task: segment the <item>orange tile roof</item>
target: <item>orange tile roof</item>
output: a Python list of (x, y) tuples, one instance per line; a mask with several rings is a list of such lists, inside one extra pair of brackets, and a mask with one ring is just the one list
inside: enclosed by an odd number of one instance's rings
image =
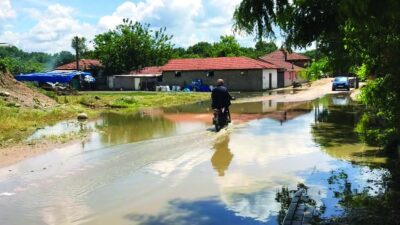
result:
[(276, 69), (277, 67), (270, 63), (257, 60), (245, 57), (220, 57), (218, 58), (205, 58), (183, 59), (176, 59), (170, 60), (167, 64), (162, 67), (162, 71), (181, 71), (212, 70), (228, 70), (251, 69)]
[[(263, 59), (278, 59), (285, 60), (285, 51), (283, 50), (277, 50), (273, 52), (265, 55), (262, 57), (260, 58)], [(310, 58), (304, 55), (297, 53), (290, 53), (286, 51), (287, 55), (287, 59), (288, 61), (303, 60), (311, 60)]]
[(140, 74), (161, 74), (162, 72), (161, 68), (163, 67), (146, 67), (140, 70), (131, 71), (130, 74), (135, 74), (133, 75)]
[[(80, 70), (89, 70), (93, 68), (98, 67), (102, 68), (103, 66), (99, 60), (89, 59), (81, 59), (80, 61), (79, 59), (79, 64)], [(62, 65), (56, 68), (56, 70), (76, 70), (76, 63), (75, 61), (64, 65)]]
[(270, 63), (274, 65), (280, 69), (284, 69), (288, 71), (300, 71), (304, 69), (304, 68), (297, 66), (291, 63), (280, 59), (268, 58), (260, 58), (260, 60)]

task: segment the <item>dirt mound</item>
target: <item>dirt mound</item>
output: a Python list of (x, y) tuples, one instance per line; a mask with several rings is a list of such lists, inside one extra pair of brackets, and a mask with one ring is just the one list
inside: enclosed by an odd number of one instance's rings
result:
[(47, 96), (40, 93), (28, 87), (22, 83), (15, 80), (13, 76), (7, 73), (0, 72), (0, 98), (3, 98), (7, 102), (11, 104), (18, 105), (26, 107), (41, 107), (39, 108), (53, 106), (57, 103), (55, 101)]

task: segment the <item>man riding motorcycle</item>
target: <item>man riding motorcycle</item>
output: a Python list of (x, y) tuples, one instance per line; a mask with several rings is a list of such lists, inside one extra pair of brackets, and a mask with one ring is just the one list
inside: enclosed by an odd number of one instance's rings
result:
[(229, 106), (231, 105), (231, 100), (235, 99), (229, 94), (229, 93), (227, 89), (224, 85), (224, 81), (222, 79), (218, 79), (217, 82), (217, 87), (213, 89), (211, 95), (212, 103), (212, 107), (216, 113), (223, 113), (220, 115), (222, 115), (224, 119), (227, 123), (225, 125), (231, 121), (229, 110)]

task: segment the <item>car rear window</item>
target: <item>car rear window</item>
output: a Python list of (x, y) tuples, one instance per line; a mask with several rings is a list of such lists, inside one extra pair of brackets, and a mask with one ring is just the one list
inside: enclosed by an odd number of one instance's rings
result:
[(336, 76), (335, 81), (343, 82), (347, 81), (347, 77), (337, 77)]

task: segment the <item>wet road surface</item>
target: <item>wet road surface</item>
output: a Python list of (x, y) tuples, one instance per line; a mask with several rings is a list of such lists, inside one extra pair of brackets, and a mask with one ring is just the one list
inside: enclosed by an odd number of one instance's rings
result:
[(0, 169), (0, 224), (14, 225), (31, 224), (97, 224), (101, 225), (118, 224), (278, 224), (277, 216), (281, 205), (275, 201), (276, 192), (283, 187), (295, 188), (298, 183), (304, 183), (310, 187), (309, 193), (319, 204), (328, 207), (323, 216), (328, 217), (340, 214), (341, 210), (333, 191), (335, 187), (327, 182), (333, 171), (345, 171), (353, 182), (353, 187), (362, 189), (370, 179), (377, 179), (385, 170), (367, 167), (372, 160), (362, 153), (371, 148), (357, 142), (352, 131), (358, 119), (357, 110), (347, 95), (336, 95), (309, 102), (279, 103), (272, 101), (233, 104), (231, 109), (234, 122), (226, 129), (218, 133), (213, 132), (211, 128), (211, 112), (206, 103), (164, 109), (146, 110), (134, 115), (104, 114), (100, 119), (83, 125), (68, 121), (39, 131), (30, 138), (39, 138), (44, 135), (87, 129), (93, 129), (88, 140), (29, 159), (15, 165)]

